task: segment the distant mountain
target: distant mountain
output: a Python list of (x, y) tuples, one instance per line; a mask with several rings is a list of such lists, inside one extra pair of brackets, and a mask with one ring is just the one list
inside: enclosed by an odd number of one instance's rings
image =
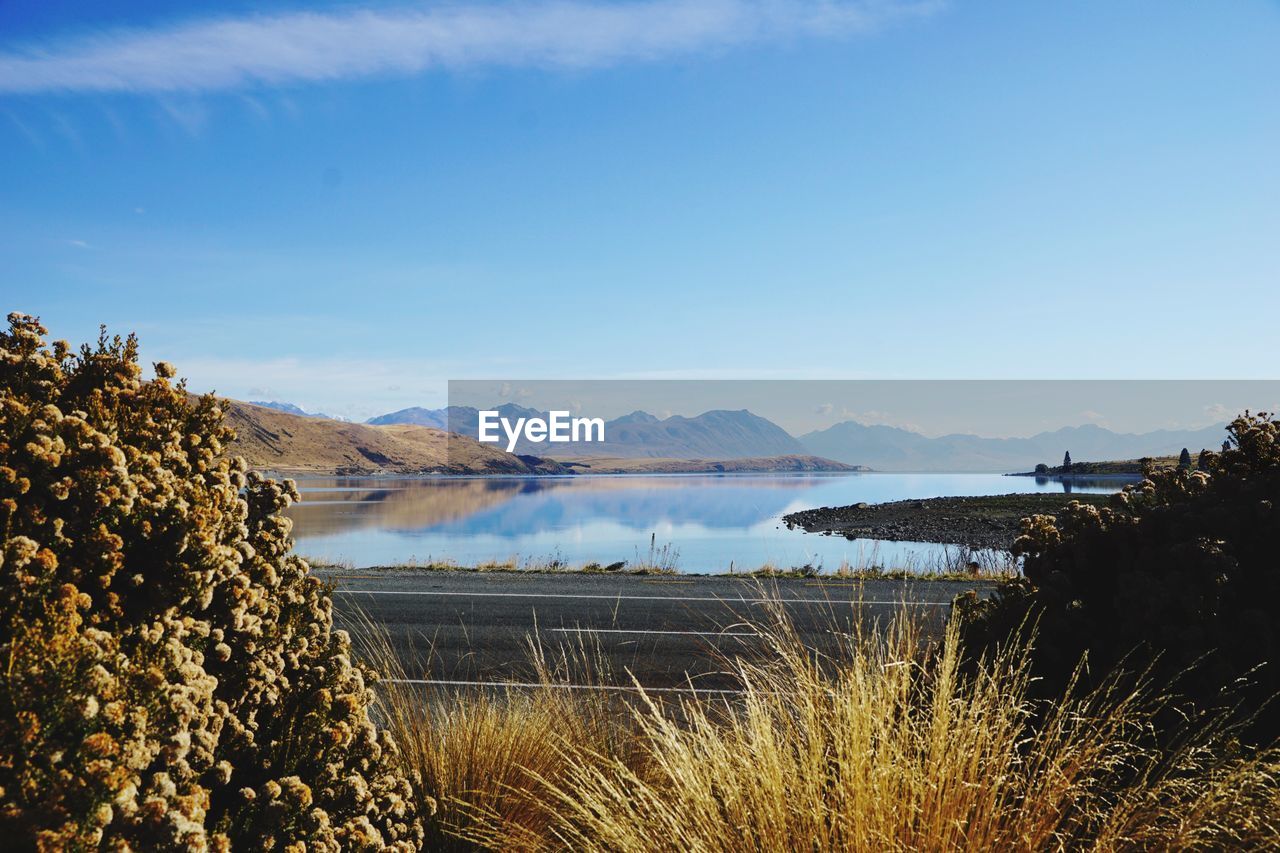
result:
[(570, 444), (545, 452), (558, 457), (575, 456), (613, 456), (629, 458), (719, 459), (805, 455), (806, 451), (796, 439), (774, 423), (744, 409), (735, 411), (712, 410), (693, 417), (673, 416), (661, 420), (644, 412), (637, 412), (605, 423), (605, 442), (575, 445)]
[(807, 452), (842, 462), (865, 465), (878, 470), (956, 471), (1025, 471), (1040, 463), (1058, 465), (1068, 450), (1076, 461), (1100, 461), (1176, 454), (1185, 446), (1195, 455), (1203, 448), (1217, 449), (1226, 437), (1225, 424), (1197, 430), (1160, 430), (1141, 434), (1119, 433), (1094, 425), (1067, 427), (1025, 438), (987, 438), (959, 433), (931, 438), (901, 428), (848, 422), (803, 435), (799, 439)]
[(397, 425), (408, 424), (424, 426), (440, 429), (446, 428), (447, 418), (446, 409), (428, 409), (420, 407), (410, 407), (369, 419), (365, 422), (370, 425)]
[(247, 401), (252, 405), (303, 417), (321, 418), (335, 420), (346, 420), (343, 418), (336, 418), (323, 413), (311, 413), (306, 411), (294, 404), (286, 402), (274, 401)]
[[(366, 423), (373, 425), (392, 425), (411, 424), (443, 429), (473, 438), (477, 435), (479, 410), (473, 407), (459, 406), (449, 406), (441, 409), (428, 409), (420, 407), (411, 407), (369, 419)], [(512, 423), (519, 417), (545, 417), (545, 413), (513, 404), (508, 403), (495, 407), (501, 417), (508, 418)]]
[(294, 404), (285, 402), (273, 401), (247, 401), (252, 405), (258, 406), (309, 418), (310, 414)]
[[(672, 416), (664, 419), (639, 411), (605, 422), (604, 441), (550, 444), (519, 443), (516, 451), (560, 458), (605, 457), (631, 459), (717, 460), (806, 455), (799, 442), (775, 424), (746, 410), (712, 410), (694, 417)], [(517, 407), (498, 407), (502, 416), (509, 418), (545, 415)], [(450, 422), (450, 430), (465, 422), (455, 416)], [(471, 431), (463, 434), (476, 435), (474, 423), (466, 422)]]
[[(674, 416), (662, 419), (643, 411), (636, 411), (605, 423), (605, 442), (586, 442), (555, 444), (519, 441), (514, 452), (561, 458), (602, 457), (621, 458), (701, 459), (706, 460), (807, 455), (797, 440), (775, 424), (746, 410), (733, 411), (715, 410), (694, 417)], [(472, 438), (478, 436), (478, 409), (471, 407), (450, 406), (443, 409), (410, 408), (371, 419), (368, 424), (416, 424), (441, 428)], [(510, 403), (495, 407), (500, 416), (514, 423), (517, 418), (547, 417), (547, 413)]]
[(659, 419), (655, 416), (646, 412), (640, 410), (636, 410), (627, 415), (617, 418), (610, 422), (615, 425), (636, 424), (649, 424), (658, 423)]

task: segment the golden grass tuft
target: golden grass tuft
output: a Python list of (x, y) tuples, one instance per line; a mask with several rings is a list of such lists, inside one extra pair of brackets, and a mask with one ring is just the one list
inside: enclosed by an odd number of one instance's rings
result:
[(759, 629), (771, 649), (762, 661), (732, 664), (744, 691), (729, 698), (696, 698), (665, 705), (644, 694), (627, 709), (607, 693), (558, 690), (571, 666), (549, 667), (535, 644), (534, 663), (544, 686), (529, 692), (425, 695), (394, 684), (383, 694), (382, 708), (421, 794), (442, 803), (433, 830), (437, 844), (507, 850), (567, 849), (624, 851), (1181, 849), (1276, 848), (1280, 843), (1280, 754), (1242, 755), (1224, 725), (1204, 725), (1173, 750), (1157, 751), (1146, 736), (1162, 701), (1148, 689), (1122, 690), (1113, 686), (1039, 710), (1028, 699), (1028, 650), (1014, 647), (965, 676), (954, 624), (935, 642), (924, 635), (924, 617), (905, 608), (884, 628), (837, 636), (836, 651), (820, 654), (806, 647), (778, 607)]
[(409, 676), (384, 632), (361, 613), (361, 654), (382, 675), (377, 710), (381, 723), (396, 733), (402, 765), (421, 801), (435, 803), (435, 815), (426, 821), (425, 849), (442, 850), (484, 849), (476, 838), (488, 838), (500, 825), (504, 849), (540, 849), (551, 831), (552, 817), (538, 795), (544, 782), (568, 779), (569, 766), (587, 754), (618, 760), (623, 766), (636, 767), (643, 757), (634, 718), (615, 692), (566, 690), (566, 685), (616, 683), (592, 636), (586, 632), (550, 650), (531, 637), (528, 646), (528, 682), (538, 688), (460, 688), (424, 685)]

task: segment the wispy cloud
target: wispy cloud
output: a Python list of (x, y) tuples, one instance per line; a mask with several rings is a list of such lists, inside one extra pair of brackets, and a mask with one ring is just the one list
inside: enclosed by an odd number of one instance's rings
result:
[(936, 435), (939, 433), (930, 433), (917, 422), (902, 419), (888, 412), (876, 410), (856, 411), (846, 407), (841, 410), (839, 416), (839, 421), (853, 421), (866, 426), (885, 426), (894, 427), (922, 434)]
[(801, 37), (838, 37), (872, 31), (896, 20), (927, 15), (940, 6), (942, 0), (642, 0), (622, 3), (553, 1), (506, 4), (480, 4), (210, 19), (162, 28), (121, 29), (90, 36), (49, 40), (0, 52), (0, 93), (83, 92), (197, 92), (347, 79), (378, 75), (410, 75), (433, 69), (455, 70), (488, 66), (555, 68), (593, 67)]
[(29, 125), (10, 112), (5, 112), (9, 119), (21, 134), (25, 136), (32, 146), (41, 149), (45, 148), (43, 138)]
[[(144, 361), (162, 358), (172, 361), (195, 393), (209, 391), (234, 399), (290, 402), (303, 408), (358, 421), (413, 405), (438, 406), (446, 405), (448, 377), (466, 375), (467, 369), (477, 369), (477, 364), (463, 365), (458, 360), (402, 359), (361, 357), (304, 358), (289, 356), (256, 359), (219, 356), (175, 357), (165, 352), (146, 352)], [(493, 369), (487, 363), (481, 362), (479, 369)]]
[(203, 131), (208, 121), (208, 111), (202, 104), (192, 101), (176, 102), (167, 98), (160, 101), (163, 112), (188, 134), (197, 138)]
[(1214, 403), (1204, 407), (1204, 413), (1210, 418), (1216, 421), (1227, 419), (1235, 413), (1229, 411), (1228, 407), (1221, 403)]

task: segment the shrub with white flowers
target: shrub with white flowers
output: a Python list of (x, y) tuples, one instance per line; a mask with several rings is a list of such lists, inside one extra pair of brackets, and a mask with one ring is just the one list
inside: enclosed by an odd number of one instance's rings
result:
[(190, 396), (166, 363), (155, 364), (155, 379), (142, 379), (136, 340), (105, 336), (74, 353), (66, 343), (45, 344), (45, 329), (32, 318), (14, 313), (0, 339), (0, 837), (6, 845), (47, 849), (412, 849), (423, 837), (408, 782), (396, 769), (396, 746), (369, 718), (371, 675), (351, 658), (349, 637), (333, 628), (330, 592), (291, 551), (290, 523), (282, 512), (297, 495), (294, 485), (264, 479), (224, 452), (233, 435), (215, 398)]

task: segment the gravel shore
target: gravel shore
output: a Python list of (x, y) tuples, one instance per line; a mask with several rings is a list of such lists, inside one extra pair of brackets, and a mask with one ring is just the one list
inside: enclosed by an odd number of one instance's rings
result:
[(981, 497), (944, 497), (873, 504), (862, 503), (840, 507), (825, 507), (788, 514), (782, 518), (788, 528), (800, 528), (808, 532), (826, 535), (842, 535), (849, 539), (876, 539), (892, 541), (912, 541), (964, 545), (978, 548), (1009, 549), (1018, 535), (1020, 519), (1033, 514), (1058, 514), (1071, 500), (1105, 506), (1111, 496), (1103, 494), (1032, 493)]

